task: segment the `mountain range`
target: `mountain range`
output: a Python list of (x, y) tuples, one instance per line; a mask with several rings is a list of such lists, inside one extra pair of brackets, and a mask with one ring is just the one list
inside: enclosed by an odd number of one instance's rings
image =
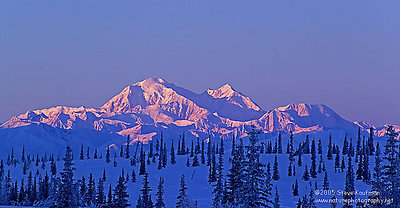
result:
[[(146, 142), (162, 132), (167, 135), (176, 137), (184, 132), (195, 137), (207, 137), (208, 135), (228, 137), (234, 135), (241, 136), (253, 126), (265, 133), (280, 132), (306, 133), (337, 129), (355, 131), (360, 127), (364, 131), (373, 126), (365, 122), (352, 122), (343, 118), (326, 105), (298, 103), (288, 105), (265, 111), (250, 98), (232, 88), (228, 83), (217, 89), (208, 89), (199, 94), (175, 85), (160, 78), (150, 78), (126, 87), (118, 94), (113, 97), (100, 107), (96, 108), (59, 106), (46, 109), (30, 110), (23, 114), (13, 117), (1, 125), (0, 132), (0, 139), (14, 142), (19, 139), (22, 144), (26, 138), (40, 137), (40, 132), (46, 132), (49, 141), (54, 142), (66, 131), (66, 141), (85, 142), (96, 144), (96, 140), (86, 138), (94, 134), (106, 141), (109, 138), (131, 137), (131, 142), (139, 141)], [(375, 134), (379, 136), (384, 136), (384, 127), (376, 129)], [(82, 132), (87, 135), (82, 138)]]

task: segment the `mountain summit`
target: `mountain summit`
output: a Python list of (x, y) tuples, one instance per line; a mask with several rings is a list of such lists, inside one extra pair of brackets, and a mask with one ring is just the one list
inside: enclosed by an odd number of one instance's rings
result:
[(356, 129), (357, 125), (344, 119), (327, 106), (323, 105), (311, 105), (303, 103), (292, 104), (267, 111), (262, 110), (252, 99), (237, 91), (230, 85), (226, 84), (217, 89), (208, 89), (202, 93), (198, 94), (168, 82), (160, 78), (150, 78), (125, 87), (121, 92), (110, 99), (102, 106), (98, 108), (74, 107), (61, 106), (45, 109), (30, 111), (14, 117), (0, 126), (4, 129), (9, 129), (36, 124), (44, 124), (61, 129), (87, 129), (110, 134), (129, 135), (133, 137), (151, 139), (151, 137), (166, 129), (179, 134), (186, 131), (195, 136), (205, 135), (211, 133), (217, 135), (242, 134), (252, 125), (266, 133), (277, 131), (291, 132), (295, 133), (317, 131), (328, 129)]

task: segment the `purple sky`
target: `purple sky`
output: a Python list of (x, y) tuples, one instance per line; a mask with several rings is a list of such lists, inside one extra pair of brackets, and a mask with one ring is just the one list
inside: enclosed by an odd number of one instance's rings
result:
[(328, 105), (345, 118), (351, 120), (362, 120), (377, 125), (388, 123), (400, 124), (400, 11), (400, 1), (316, 1), (307, 3), (301, 1), (150, 1), (87, 1), (0, 1), (0, 123), (8, 120), (11, 116), (23, 113), (28, 110), (60, 105), (98, 107), (128, 85), (149, 77), (161, 77), (175, 84), (199, 93), (208, 88), (216, 88), (228, 82), (237, 90), (249, 96), (263, 108), (267, 110), (290, 103), (320, 103)]

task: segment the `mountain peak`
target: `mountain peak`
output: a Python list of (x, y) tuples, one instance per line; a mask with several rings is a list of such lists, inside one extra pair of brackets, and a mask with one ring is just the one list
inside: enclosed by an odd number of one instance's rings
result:
[(236, 94), (240, 94), (234, 90), (231, 85), (227, 84), (225, 84), (219, 88), (215, 90), (209, 89), (206, 90), (207, 94), (208, 94), (215, 98), (231, 97)]
[(162, 84), (167, 83), (164, 79), (160, 78), (149, 78), (147, 79), (146, 79), (142, 81), (135, 84), (133, 85), (138, 86), (140, 86), (149, 87), (156, 84)]
[(207, 89), (206, 92), (207, 94), (216, 99), (225, 99), (229, 102), (240, 107), (240, 108), (244, 108), (251, 109), (255, 111), (259, 111), (262, 109), (248, 97), (247, 97), (239, 92), (235, 91), (232, 87), (232, 86), (228, 84), (225, 84), (219, 88), (215, 90), (211, 89)]

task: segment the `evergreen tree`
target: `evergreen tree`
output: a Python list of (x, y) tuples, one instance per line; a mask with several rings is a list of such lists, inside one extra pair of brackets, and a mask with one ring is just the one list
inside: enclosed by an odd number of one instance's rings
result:
[(140, 162), (139, 176), (140, 175), (144, 175), (146, 172), (146, 165), (145, 161), (146, 155), (143, 149), (143, 143), (141, 146)]
[(83, 160), (84, 158), (84, 148), (82, 143), (81, 145), (80, 156), (80, 160)]
[(105, 206), (105, 202), (106, 198), (105, 200), (104, 185), (103, 181), (100, 177), (99, 182), (97, 188), (96, 197), (95, 202), (97, 207), (101, 207)]
[(327, 158), (328, 160), (332, 160), (333, 158), (333, 154), (332, 150), (333, 152), (332, 145), (331, 134), (329, 137), (329, 141), (327, 153)]
[(257, 145), (259, 131), (255, 131), (253, 126), (253, 131), (248, 132), (249, 136), (250, 144), (247, 148), (246, 160), (245, 163), (245, 170), (244, 185), (242, 193), (243, 195), (243, 206), (251, 208), (252, 207), (265, 207), (271, 204), (270, 194), (265, 190), (266, 178), (266, 174), (264, 170), (265, 165), (260, 162), (259, 155), (260, 146)]
[(372, 186), (371, 191), (374, 193), (378, 193), (376, 194), (371, 194), (367, 197), (372, 200), (370, 204), (369, 203), (370, 206), (375, 208), (379, 208), (383, 207), (382, 203), (380, 203), (383, 198), (381, 197), (383, 197), (381, 193), (384, 193), (385, 189), (384, 178), (384, 174), (382, 171), (382, 162), (380, 149), (379, 145), (379, 141), (376, 146), (375, 157), (375, 163), (374, 172), (372, 176), (373, 177), (371, 183)]
[(191, 157), (187, 157), (186, 167), (190, 167), (190, 159), (189, 158)]
[(87, 191), (84, 201), (85, 199), (85, 203), (90, 206), (92, 203), (94, 199), (95, 195), (95, 181), (93, 177), (93, 175), (91, 172), (89, 175), (89, 179), (88, 184)]
[(365, 157), (364, 154), (361, 154), (360, 156), (360, 160), (358, 164), (358, 167), (356, 171), (356, 178), (357, 180), (361, 180), (363, 178), (364, 174), (363, 156)]
[(278, 154), (282, 154), (282, 144), (281, 137), (281, 133), (279, 133), (278, 138), (278, 146), (277, 150)]
[(346, 167), (345, 164), (345, 159), (343, 156), (342, 159), (340, 167), (341, 171), (343, 172)]
[[(358, 131), (356, 146), (356, 156), (358, 156), (362, 155), (361, 154), (361, 128), (359, 128)], [(358, 162), (357, 159), (357, 157), (356, 157), (356, 161), (354, 162)]]
[(244, 166), (244, 155), (243, 142), (240, 138), (240, 142), (237, 146), (233, 145), (232, 154), (231, 167), (227, 176), (228, 180), (226, 190), (227, 194), (225, 195), (229, 198), (227, 198), (227, 203), (230, 205), (236, 205), (240, 200), (241, 192), (242, 186), (243, 188)]
[[(216, 148), (212, 148), (211, 159), (212, 157), (211, 161), (212, 160), (210, 167), (209, 178), (209, 182), (211, 183), (216, 181), (217, 179), (217, 167), (216, 162), (215, 151), (214, 149)], [(189, 158), (188, 159), (189, 161)]]
[(211, 139), (211, 138), (210, 136), (208, 140), (207, 153), (207, 166), (211, 166), (212, 154)]
[(104, 167), (103, 172), (102, 178), (103, 182), (105, 182), (107, 178), (106, 175), (106, 171)]
[(191, 144), (190, 158), (191, 157), (195, 156), (194, 155), (194, 144), (192, 139)]
[(375, 150), (374, 147), (373, 132), (373, 127), (371, 127), (370, 130), (370, 135), (367, 142), (367, 154), (370, 155), (374, 155)]
[(136, 181), (136, 174), (133, 168), (132, 170), (131, 177), (132, 183), (135, 183)]
[(107, 199), (107, 206), (111, 208), (111, 207), (115, 207), (114, 206), (113, 200), (114, 201), (112, 190), (111, 184), (110, 183), (109, 187)]
[(393, 199), (393, 202), (388, 205), (388, 207), (400, 207), (400, 173), (399, 144), (399, 140), (395, 138), (397, 138), (398, 133), (395, 133), (393, 126), (389, 126), (387, 130), (386, 134), (388, 138), (385, 145), (385, 153), (384, 151), (385, 156), (383, 158), (385, 162), (383, 166), (383, 171), (384, 175), (383, 179), (385, 186), (384, 197), (387, 199)]
[(151, 194), (150, 196), (151, 189), (149, 185), (148, 177), (148, 173), (145, 173), (143, 180), (143, 186), (141, 190), (141, 194), (139, 197), (139, 199), (136, 207), (139, 208), (153, 208), (153, 203), (151, 199)]
[(318, 154), (322, 155), (322, 143), (320, 138), (318, 141)]
[(337, 170), (338, 168), (339, 170), (340, 166), (340, 155), (338, 152), (335, 157), (335, 164), (334, 169), (335, 167), (335, 173)]
[(81, 180), (80, 187), (80, 195), (82, 199), (85, 199), (86, 195), (87, 195), (87, 191), (86, 180), (84, 176), (83, 175)]
[(198, 167), (199, 165), (199, 161), (197, 155), (198, 154), (195, 154), (193, 159), (192, 166), (194, 167)]
[(296, 162), (298, 162), (298, 166), (301, 167), (302, 165), (302, 151), (299, 151), (298, 157), (298, 161)]
[(110, 151), (109, 147), (107, 147), (106, 154), (106, 163), (110, 163), (111, 162), (110, 157)]
[(73, 168), (72, 154), (72, 150), (70, 146), (67, 146), (66, 151), (65, 157), (63, 158), (64, 162), (64, 167), (62, 172), (61, 173), (61, 181), (60, 194), (58, 198), (57, 197), (58, 205), (61, 207), (77, 207), (77, 203), (75, 198), (74, 197), (74, 189), (73, 170), (76, 168)]
[(164, 143), (163, 153), (162, 162), (162, 167), (165, 168), (167, 164), (167, 150), (166, 143)]
[(185, 139), (185, 135), (183, 132), (181, 146), (181, 151), (180, 151), (182, 155), (183, 155), (187, 154), (186, 149)]
[(280, 201), (279, 196), (278, 189), (279, 188), (275, 187), (275, 196), (273, 206), (273, 208), (280, 208)]
[(323, 186), (323, 190), (329, 190), (329, 182), (327, 173), (325, 170), (325, 173), (322, 188)]
[(125, 145), (121, 144), (120, 148), (120, 152), (119, 156), (120, 158), (124, 158), (124, 150), (123, 146)]
[(350, 208), (353, 207), (354, 193), (355, 189), (354, 180), (354, 175), (352, 163), (352, 159), (349, 153), (348, 158), (348, 162), (346, 175), (345, 192), (349, 194), (347, 194), (343, 196), (344, 202), (345, 205), (342, 207), (346, 208)]
[(310, 175), (312, 178), (316, 178), (317, 177), (316, 162), (316, 154), (315, 141), (313, 138), (311, 148), (311, 162)]
[(343, 147), (342, 152), (343, 155), (346, 155), (348, 153), (349, 149), (347, 137), (347, 134), (344, 139)]
[(294, 156), (293, 141), (293, 133), (291, 132), (290, 138), (288, 143), (288, 147), (289, 161), (294, 162)]
[(151, 158), (153, 158), (154, 155), (153, 142), (154, 141), (150, 141), (149, 156)]
[(128, 202), (128, 198), (129, 196), (126, 190), (126, 186), (124, 178), (121, 175), (114, 190), (114, 198), (113, 205), (116, 207), (121, 208), (125, 208), (130, 206), (130, 204)]
[(163, 196), (165, 192), (164, 189), (164, 178), (160, 177), (160, 178), (157, 191), (156, 196), (156, 201), (155, 208), (164, 208), (166, 207), (164, 201)]
[(21, 184), (18, 198), (18, 202), (20, 203), (24, 201), (25, 201), (26, 194), (24, 188), (24, 179), (21, 179)]
[(275, 182), (276, 181), (280, 179), (278, 167), (278, 162), (276, 154), (275, 157), (273, 167), (273, 173), (272, 178)]
[(293, 196), (298, 196), (299, 195), (298, 184), (297, 178), (295, 182), (295, 183), (292, 189), (292, 192)]
[(218, 208), (223, 206), (224, 192), (225, 192), (223, 182), (223, 147), (222, 142), (219, 153), (219, 154), (217, 178), (216, 184), (214, 184), (213, 195), (214, 193), (213, 202), (213, 207)]
[(303, 145), (302, 144), (303, 153), (306, 154), (310, 154), (310, 149), (309, 134), (308, 136), (307, 134), (306, 139)]
[(182, 175), (180, 180), (180, 184), (179, 195), (177, 196), (177, 200), (178, 200), (176, 204), (176, 208), (189, 208), (193, 206), (193, 202), (191, 200), (188, 196), (187, 193), (187, 189), (185, 181), (184, 175)]
[(129, 151), (130, 143), (130, 137), (128, 134), (127, 139), (126, 146), (125, 157), (126, 158), (128, 158), (126, 159), (130, 158), (130, 149)]
[(305, 170), (303, 174), (302, 179), (305, 181), (309, 181), (310, 179), (309, 171), (308, 170), (307, 165), (305, 165)]
[(202, 140), (201, 147), (201, 164), (205, 164), (205, 155), (204, 144), (204, 140)]
[(174, 145), (173, 141), (172, 139), (171, 148), (171, 153), (170, 151), (171, 159), (171, 164), (174, 164), (172, 165), (176, 164), (176, 159)]

